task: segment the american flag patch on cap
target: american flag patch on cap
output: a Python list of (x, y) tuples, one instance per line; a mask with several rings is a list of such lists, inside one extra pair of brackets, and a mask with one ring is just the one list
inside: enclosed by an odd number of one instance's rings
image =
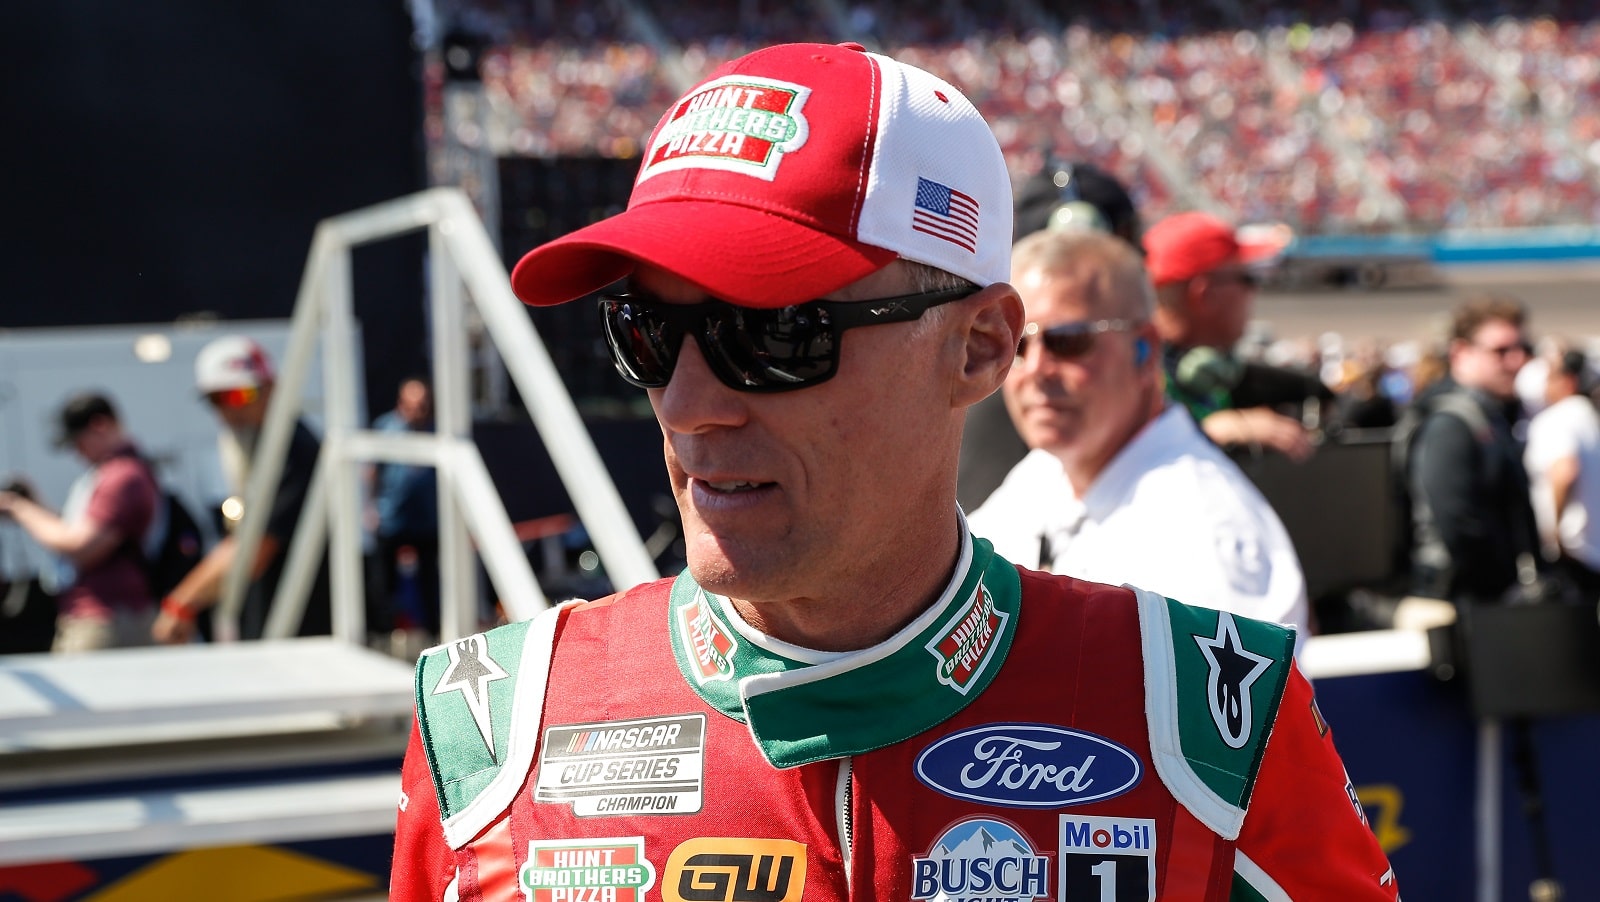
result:
[(979, 219), (979, 203), (971, 196), (934, 181), (919, 176), (913, 214), (913, 229), (953, 243), (973, 253), (976, 249)]

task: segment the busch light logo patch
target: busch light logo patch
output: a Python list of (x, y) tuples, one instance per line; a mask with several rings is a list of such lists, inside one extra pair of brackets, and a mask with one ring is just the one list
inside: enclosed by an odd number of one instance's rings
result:
[(530, 902), (581, 902), (588, 899), (597, 902), (643, 902), (646, 892), (655, 882), (655, 870), (645, 856), (643, 837), (627, 837), (578, 840), (531, 841), (529, 845), (529, 855), (519, 874), (519, 883)]
[(912, 899), (939, 902), (989, 902), (1039, 900), (1050, 899), (1050, 857), (1035, 852), (1034, 844), (1018, 829), (999, 819), (976, 817), (959, 822), (944, 832), (926, 855), (913, 859)]
[(743, 173), (772, 182), (784, 155), (799, 149), (807, 140), (809, 124), (801, 112), (811, 89), (796, 84), (754, 76), (728, 76), (708, 82), (669, 111), (650, 146), (638, 178), (640, 182), (660, 173), (687, 168), (717, 169)]
[(988, 588), (981, 583), (967, 605), (961, 605), (925, 646), (937, 661), (937, 677), (939, 682), (965, 695), (992, 659), (998, 638), (1007, 626), (1009, 615), (997, 609)]
[(1106, 900), (1110, 902), (1153, 902), (1155, 895), (1156, 832), (1154, 819), (1099, 816), (1085, 817), (1062, 815), (1060, 819), (1059, 858), (1061, 897), (1068, 900)]
[(571, 804), (576, 817), (593, 817), (620, 814), (684, 814), (698, 812), (702, 806), (706, 715), (698, 714), (559, 726), (545, 730), (535, 789), (535, 802)]
[(733, 676), (733, 654), (737, 647), (737, 639), (711, 614), (704, 591), (697, 591), (693, 601), (676, 608), (674, 613), (678, 620), (680, 642), (690, 663), (693, 676), (700, 685), (713, 681), (727, 681)]
[(1101, 801), (1126, 793), (1141, 782), (1143, 767), (1137, 756), (1123, 746), (1093, 734), (1047, 724), (987, 724), (943, 737), (924, 749), (915, 762), (915, 774), (922, 783), (941, 793), (956, 798), (1019, 808), (1052, 808)]

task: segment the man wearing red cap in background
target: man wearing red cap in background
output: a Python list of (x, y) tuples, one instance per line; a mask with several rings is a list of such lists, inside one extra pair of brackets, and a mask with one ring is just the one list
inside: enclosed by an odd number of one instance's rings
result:
[(969, 532), (954, 498), (964, 411), (1001, 385), (1023, 334), (1023, 308), (1007, 280), (1012, 200), (1005, 163), (992, 132), (961, 92), (930, 74), (852, 45), (777, 45), (726, 64), (672, 107), (655, 128), (627, 211), (531, 251), (513, 271), (514, 289), (529, 304), (563, 303), (627, 277), (627, 293), (602, 295), (598, 312), (618, 371), (650, 394), (686, 536), (686, 572), (594, 602), (576, 602), (427, 652), (418, 663), (418, 719), (404, 767), (391, 899), (714, 899), (1232, 899), (1238, 886), (1260, 898), (1396, 899), (1393, 874), (1350, 793), (1348, 779), (1292, 661), (1289, 630), (1139, 592), (1018, 569)]
[(1157, 292), (1157, 306), (1153, 321), (1162, 340), (1169, 395), (1189, 408), (1201, 424), (1203, 431), (1219, 445), (1271, 448), (1299, 461), (1312, 454), (1311, 434), (1299, 419), (1284, 415), (1271, 407), (1241, 404), (1236, 394), (1246, 370), (1232, 353), (1247, 327), (1260, 278), (1250, 266), (1271, 255), (1270, 249), (1240, 244), (1233, 228), (1210, 214), (1187, 212), (1170, 216), (1151, 227), (1144, 236), (1147, 266)]

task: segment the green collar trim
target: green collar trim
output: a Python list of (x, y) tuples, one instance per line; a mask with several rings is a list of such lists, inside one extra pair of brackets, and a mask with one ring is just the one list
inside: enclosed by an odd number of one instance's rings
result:
[(999, 671), (1016, 632), (1020, 606), (1020, 580), (1014, 566), (995, 554), (989, 541), (967, 536), (951, 582), (936, 603), (896, 635), (874, 647), (846, 653), (822, 653), (783, 643), (760, 634), (736, 615), (727, 599), (704, 591), (685, 570), (674, 582), (668, 611), (675, 658), (686, 681), (711, 707), (749, 727), (765, 758), (776, 767), (789, 767), (864, 753), (902, 741), (950, 718), (979, 696)]

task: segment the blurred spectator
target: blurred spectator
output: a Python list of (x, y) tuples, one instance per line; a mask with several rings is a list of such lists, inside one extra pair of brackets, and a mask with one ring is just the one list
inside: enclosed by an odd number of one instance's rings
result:
[(1415, 407), (1424, 407), (1432, 397), (1454, 387), (1454, 383), (1450, 376), (1450, 370), (1448, 346), (1435, 346), (1421, 352), (1411, 369), (1411, 386), (1412, 396), (1410, 404)]
[(1580, 351), (1566, 351), (1547, 363), (1546, 407), (1530, 420), (1524, 460), (1531, 485), (1532, 499), (1545, 559), (1557, 563), (1589, 599), (1600, 598), (1600, 524), (1590, 522), (1600, 514), (1600, 416), (1588, 393), (1594, 388), (1586, 356)]
[(1382, 382), (1385, 370), (1380, 360), (1352, 359), (1345, 368), (1345, 375), (1337, 390), (1337, 398), (1334, 409), (1334, 421), (1339, 428), (1360, 429), (1390, 428), (1399, 420), (1399, 407), (1385, 392)]
[(1410, 444), (1404, 459), (1412, 519), (1412, 569), (1414, 594), (1456, 601), (1494, 601), (1520, 581), (1531, 581), (1540, 558), (1522, 444), (1512, 428), (1520, 416), (1514, 378), (1530, 355), (1524, 332), (1525, 312), (1519, 303), (1508, 298), (1487, 297), (1466, 302), (1455, 311), (1449, 348), (1449, 381), (1438, 391), (1420, 397), (1411, 413), (1418, 419), (1413, 437), (1396, 439)]
[[(374, 465), (371, 522), (379, 564), (378, 580), (372, 595), (381, 602), (369, 615), (369, 627), (375, 630), (400, 629), (425, 630), (436, 637), (439, 629), (439, 602), (437, 476), (435, 467), (385, 462)], [(374, 420), (373, 430), (386, 433), (430, 432), (434, 426), (430, 385), (420, 378), (408, 378), (400, 384), (395, 408)]]
[(1173, 212), (1176, 196), (1197, 189), (1245, 222), (1284, 222), (1305, 233), (1594, 223), (1600, 204), (1600, 29), (1590, 22), (1504, 14), (1488, 28), (1454, 26), (1414, 10), (1330, 3), (1294, 10), (1248, 3), (1230, 16), (1218, 8), (1165, 4), (1041, 10), (1066, 27), (1045, 27), (1013, 5), (852, 3), (830, 17), (780, 3), (720, 1), (651, 14), (666, 41), (626, 40), (636, 9), (466, 3), (457, 20), (498, 43), (484, 58), (484, 83), (492, 108), (487, 137), (469, 116), (454, 124), (463, 144), (515, 155), (593, 154), (632, 159), (657, 115), (677, 94), (671, 72), (692, 78), (768, 39), (864, 40), (964, 85), (991, 124), (1018, 180), (1039, 171), (1049, 151), (1064, 159), (1091, 159), (1127, 184), (1146, 218)]
[(157, 613), (145, 573), (142, 545), (155, 520), (159, 490), (154, 475), (125, 431), (110, 399), (99, 393), (84, 393), (69, 399), (59, 411), (58, 445), (72, 448), (90, 467), (73, 485), (60, 516), (44, 507), (23, 491), (0, 491), (0, 515), (9, 516), (42, 546), (65, 559), (76, 572), (60, 598), (53, 652), (68, 653), (151, 644), (150, 629)]
[(1235, 464), (1201, 434), (1186, 410), (1165, 398), (1152, 323), (1153, 293), (1136, 252), (1128, 244), (1103, 234), (1064, 234), (1045, 230), (1018, 242), (1013, 257), (1013, 282), (1022, 297), (1028, 320), (1021, 348), (1002, 391), (1011, 416), (1032, 450), (969, 520), (974, 533), (990, 539), (1001, 556), (1017, 564), (1111, 584), (1128, 583), (1207, 606), (1295, 626), (1300, 644), (1309, 636), (1305, 581), (1287, 531), (1261, 494)]
[[(219, 452), (236, 498), (243, 495), (275, 384), (275, 371), (264, 349), (246, 336), (225, 336), (208, 343), (199, 353), (195, 366), (196, 387), (209, 403), (223, 427), (219, 435)], [(251, 579), (239, 621), (239, 635), (245, 639), (261, 639), (284, 567), (286, 552), (307, 496), (321, 444), (302, 421), (296, 421), (275, 495), (271, 498), (266, 528), (250, 570)], [(153, 632), (158, 642), (183, 643), (193, 639), (195, 616), (220, 601), (224, 581), (241, 549), (235, 535), (224, 537), (180, 584), (164, 599)], [(298, 627), (298, 635), (323, 635), (332, 631), (325, 555)]]
[[(1232, 352), (1245, 332), (1260, 278), (1249, 265), (1261, 259), (1261, 250), (1240, 244), (1230, 226), (1208, 214), (1190, 211), (1154, 223), (1144, 237), (1150, 275), (1156, 289), (1157, 303), (1153, 321), (1164, 345), (1163, 358), (1169, 396), (1189, 409), (1210, 439), (1225, 447), (1260, 447), (1279, 451), (1298, 461), (1313, 453), (1310, 433), (1299, 419), (1281, 414), (1268, 405), (1314, 397), (1318, 385), (1280, 372), (1260, 372), (1252, 384), (1245, 381), (1246, 367)], [(1282, 397), (1283, 377), (1298, 384), (1301, 391)]]
[(1515, 382), (1516, 393), (1522, 406), (1522, 412), (1525, 417), (1531, 418), (1541, 412), (1547, 404), (1548, 382), (1553, 366), (1559, 365), (1564, 354), (1573, 348), (1565, 339), (1554, 336), (1545, 336), (1535, 344), (1532, 356), (1518, 373)]

